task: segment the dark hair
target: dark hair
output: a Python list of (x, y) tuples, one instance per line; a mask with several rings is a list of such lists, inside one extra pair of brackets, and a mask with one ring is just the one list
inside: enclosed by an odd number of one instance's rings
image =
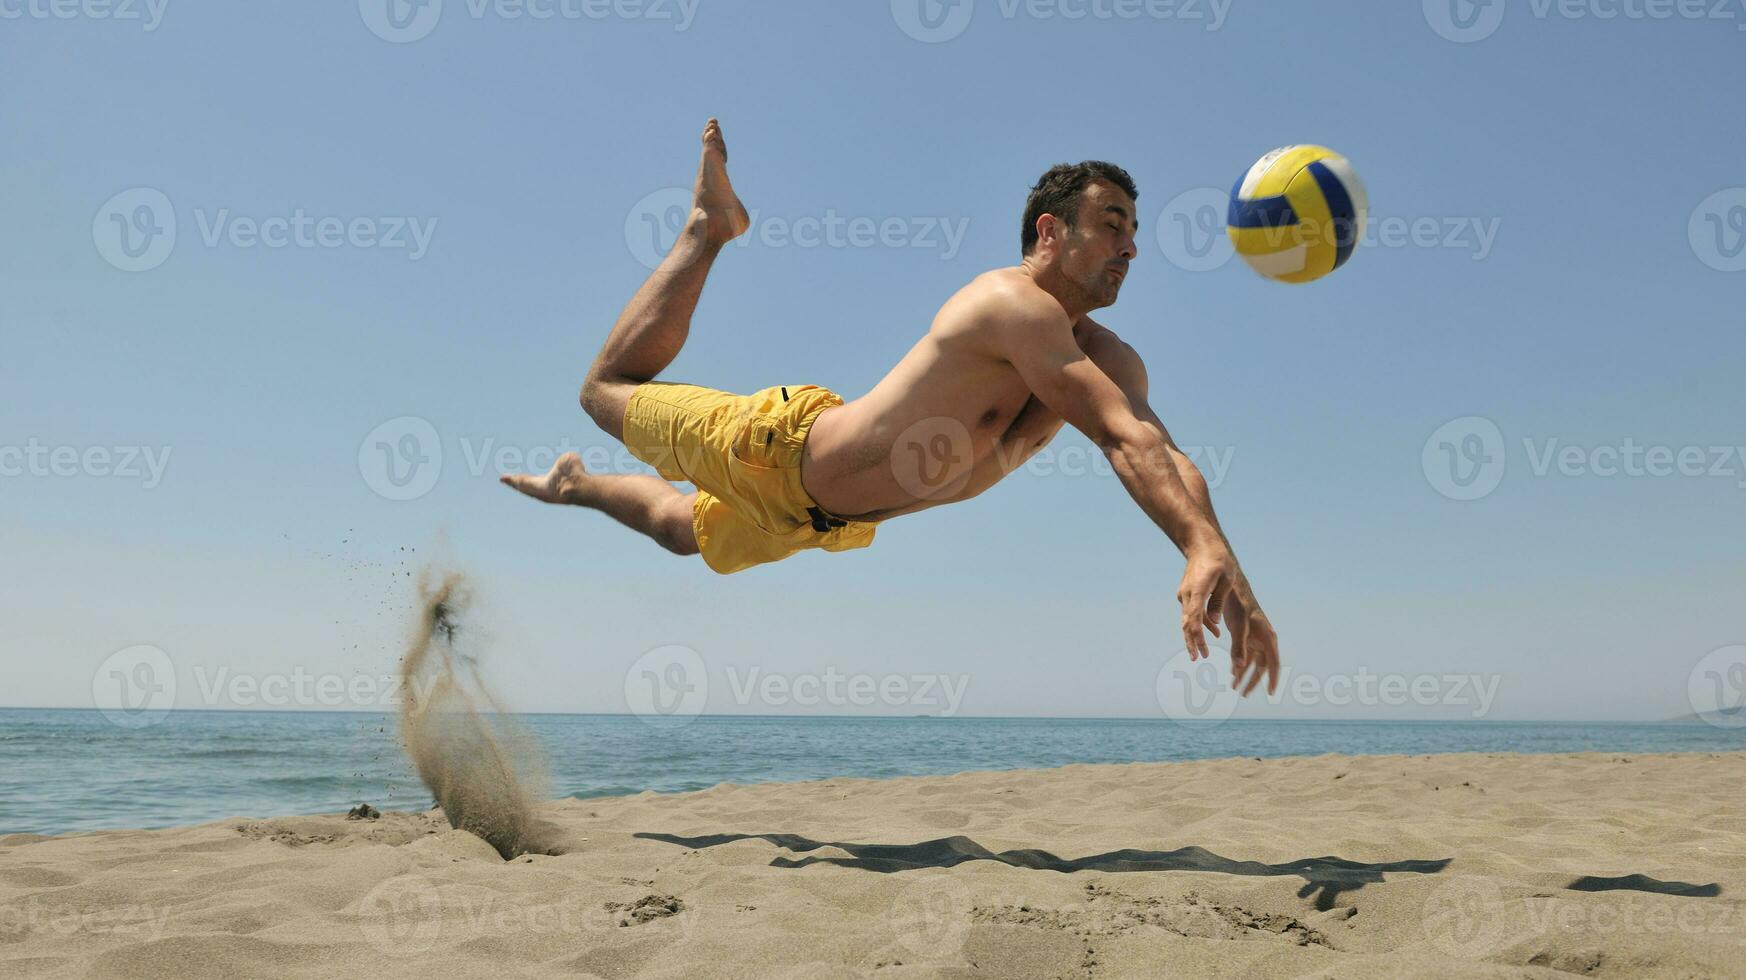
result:
[(1081, 198), (1086, 187), (1095, 180), (1102, 180), (1117, 186), (1131, 199), (1137, 201), (1137, 190), (1131, 176), (1121, 167), (1105, 161), (1084, 161), (1077, 164), (1057, 164), (1045, 172), (1030, 192), (1024, 213), (1021, 241), (1023, 256), (1031, 253), (1038, 239), (1036, 222), (1043, 213), (1053, 214), (1064, 221), (1069, 228), (1076, 225)]

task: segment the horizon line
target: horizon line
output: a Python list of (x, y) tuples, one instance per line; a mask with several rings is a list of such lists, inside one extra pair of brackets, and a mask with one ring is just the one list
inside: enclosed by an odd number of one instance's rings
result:
[[(913, 720), (947, 721), (964, 720), (1055, 721), (1126, 721), (1159, 722), (1188, 725), (1234, 722), (1263, 723), (1284, 722), (1470, 724), (1673, 724), (1704, 720), (1696, 712), (1670, 718), (1650, 719), (1591, 718), (1583, 719), (1523, 718), (1509, 719), (1479, 718), (1335, 718), (1311, 717), (1196, 719), (1174, 719), (1165, 715), (1133, 716), (926, 714), (801, 714), (705, 713), (690, 716), (690, 720), (726, 719)], [(257, 714), (393, 716), (398, 709), (248, 708), (174, 707), (162, 710), (166, 714)], [(629, 712), (499, 711), (487, 711), (480, 714), (514, 716), (551, 717), (650, 718), (658, 722), (670, 720), (671, 716), (648, 716)], [(0, 705), (0, 711), (74, 711), (100, 713), (111, 710), (92, 706), (44, 706)]]

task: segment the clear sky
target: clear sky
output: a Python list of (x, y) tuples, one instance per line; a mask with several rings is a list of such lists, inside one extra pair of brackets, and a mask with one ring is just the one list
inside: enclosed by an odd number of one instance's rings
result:
[[(1049, 461), (969, 503), (887, 523), (869, 551), (808, 555), (724, 579), (594, 514), (539, 506), (497, 485), (497, 453), (612, 446), (575, 404), (582, 373), (658, 247), (671, 187), (689, 185), (704, 119), (720, 116), (755, 228), (716, 265), (686, 349), (666, 377), (735, 390), (812, 382), (858, 397), (916, 340), (943, 299), (981, 270), (1015, 262), (1026, 189), (1052, 163), (1098, 157), (1123, 164), (1140, 185), (1140, 253), (1118, 304), (1101, 314), (1149, 363), (1155, 406), (1182, 445), (1201, 448), (1222, 520), (1298, 675), (1494, 678), (1490, 718), (1657, 719), (1692, 711), (1686, 690), (1705, 655), (1746, 641), (1746, 305), (1746, 4), (1566, 3), (1131, 3), (1117, 0), (778, 2), (289, 3), (0, 1), (0, 266), (0, 704), (89, 706), (105, 658), (138, 643), (161, 648), (176, 666), (178, 705), (211, 707), (215, 674), (375, 676), (392, 670), (412, 607), (410, 568), (438, 553), (476, 577), (493, 639), (490, 673), (510, 705), (529, 711), (621, 711), (644, 652), (679, 643), (708, 665), (708, 711), (939, 711), (922, 700), (849, 707), (735, 692), (758, 675), (962, 678), (961, 714), (1158, 717), (1158, 670), (1179, 651), (1174, 598), (1182, 561), (1076, 432), (1063, 432)], [(1321, 142), (1349, 156), (1369, 186), (1374, 233), (1347, 268), (1305, 288), (1266, 283), (1204, 236), (1205, 202), (1270, 147)], [(1470, 717), (1460, 704), (1334, 706), (1301, 700), (1241, 707), (1241, 717)]]

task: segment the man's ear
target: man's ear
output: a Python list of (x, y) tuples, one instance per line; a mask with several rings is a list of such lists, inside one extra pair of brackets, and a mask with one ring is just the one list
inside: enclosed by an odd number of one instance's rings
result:
[(1036, 228), (1039, 244), (1052, 241), (1058, 242), (1065, 231), (1065, 224), (1053, 214), (1046, 212), (1038, 216)]

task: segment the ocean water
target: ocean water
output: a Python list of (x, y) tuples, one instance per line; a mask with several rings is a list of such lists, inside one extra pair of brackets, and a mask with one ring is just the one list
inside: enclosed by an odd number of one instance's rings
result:
[[(716, 784), (819, 779), (837, 776), (873, 778), (1096, 763), (1292, 755), (1599, 751), (1625, 753), (1746, 750), (1746, 729), (1692, 724), (1429, 722), (1232, 721), (1184, 725), (1166, 720), (792, 717), (700, 717), (680, 727), (656, 726), (635, 715), (523, 715), (516, 718), (545, 748), (553, 796), (589, 797), (705, 788)], [(336, 811), (364, 801), (383, 809), (417, 809), (432, 804), (398, 747), (393, 716), (356, 713), (272, 712), (172, 712), (146, 728), (119, 727), (95, 710), (0, 709), (0, 833), (49, 833), (181, 825), (241, 816), (262, 817)]]

